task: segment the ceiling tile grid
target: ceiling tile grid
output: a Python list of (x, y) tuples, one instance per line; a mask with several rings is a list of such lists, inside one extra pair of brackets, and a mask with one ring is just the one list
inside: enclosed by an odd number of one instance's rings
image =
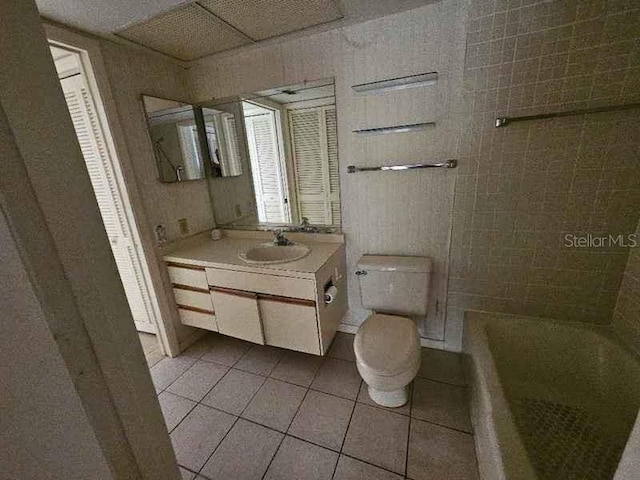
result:
[(183, 61), (192, 61), (219, 52), (317, 25), (340, 19), (343, 15), (334, 0), (199, 0), (128, 27), (115, 33), (120, 37)]
[(190, 4), (160, 15), (141, 23), (136, 24), (116, 33), (118, 36), (184, 61), (191, 61), (221, 51), (252, 43), (250, 39), (197, 4)]

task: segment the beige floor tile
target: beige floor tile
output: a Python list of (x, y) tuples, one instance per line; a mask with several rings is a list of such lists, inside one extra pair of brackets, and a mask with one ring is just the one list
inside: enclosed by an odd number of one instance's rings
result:
[(425, 378), (442, 382), (463, 386), (466, 384), (463, 368), (463, 358), (461, 354), (452, 352), (427, 348), (421, 348), (421, 366), (417, 377)]
[(235, 338), (221, 335), (215, 337), (212, 348), (201, 357), (202, 360), (217, 363), (228, 366), (232, 366), (251, 348), (252, 344)]
[(180, 355), (190, 356), (199, 359), (206, 353), (212, 349), (217, 341), (220, 335), (216, 333), (211, 332), (204, 335)]
[(242, 414), (242, 417), (282, 432), (286, 432), (300, 405), (306, 392), (304, 388), (294, 385), (269, 378), (262, 386), (258, 392)]
[(337, 332), (329, 351), (328, 356), (348, 361), (355, 362), (356, 360), (355, 354), (353, 349), (354, 335), (341, 332)]
[(203, 399), (202, 403), (235, 415), (240, 415), (260, 388), (265, 381), (265, 377), (239, 370), (231, 369)]
[(284, 436), (283, 434), (247, 421), (240, 418), (212, 456), (205, 465), (200, 473), (212, 480), (248, 480), (261, 479), (266, 471)]
[(333, 358), (326, 358), (323, 363), (314, 380), (311, 387), (312, 389), (354, 400), (356, 399), (360, 388), (361, 378), (357, 370), (355, 363)]
[(409, 384), (409, 398), (408, 402), (404, 405), (400, 407), (392, 408), (382, 406), (374, 402), (370, 397), (368, 392), (368, 388), (367, 384), (363, 381), (361, 385), (360, 391), (357, 400), (358, 402), (397, 413), (405, 415), (410, 415), (411, 409), (413, 384)]
[(330, 480), (332, 476), (338, 457), (337, 453), (321, 447), (287, 436), (281, 445), (275, 457), (264, 478), (266, 480)]
[(473, 436), (465, 433), (459, 432), (425, 422), (412, 419), (409, 446), (407, 476), (414, 480), (477, 480), (478, 476)]
[(170, 435), (178, 463), (191, 470), (199, 471), (226, 434), (231, 428), (237, 417), (225, 413), (202, 405), (197, 405), (191, 412), (173, 431)]
[(192, 480), (194, 479), (196, 475), (195, 473), (181, 467), (179, 467), (179, 468), (181, 475), (182, 480)]
[(409, 424), (409, 417), (373, 407), (357, 403), (347, 434), (343, 450), (345, 454), (398, 473), (404, 475)]
[(417, 378), (414, 382), (414, 389), (411, 413), (412, 417), (471, 433), (471, 425), (469, 416), (467, 394), (466, 388)]
[(178, 357), (174, 358), (166, 357), (151, 368), (150, 371), (155, 388), (157, 392), (162, 391), (177, 379), (181, 375), (194, 364), (196, 360), (194, 358), (186, 357)]
[(179, 423), (195, 406), (196, 402), (175, 395), (164, 390), (158, 397), (158, 398), (168, 432), (171, 432)]
[(229, 367), (202, 361), (198, 361), (168, 387), (167, 391), (195, 401), (200, 401), (219, 381), (229, 369)]
[(335, 450), (340, 451), (354, 406), (354, 402), (349, 400), (310, 390), (306, 396), (288, 431), (289, 434), (319, 445)]
[(398, 475), (355, 459), (342, 455), (341, 454), (333, 480), (403, 480), (403, 476)]
[(254, 345), (238, 362), (235, 366), (235, 368), (257, 374), (266, 376), (270, 375), (284, 354), (284, 350), (270, 346)]
[(323, 360), (323, 357), (298, 352), (286, 351), (279, 363), (271, 374), (271, 377), (284, 381), (305, 387), (309, 387), (312, 383), (313, 379)]

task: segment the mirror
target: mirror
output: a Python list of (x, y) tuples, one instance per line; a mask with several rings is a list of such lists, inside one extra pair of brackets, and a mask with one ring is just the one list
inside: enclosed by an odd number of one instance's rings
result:
[(214, 177), (229, 177), (242, 175), (242, 157), (240, 145), (238, 138), (235, 115), (233, 111), (218, 110), (211, 108), (202, 108), (204, 127), (211, 163), (212, 173)]
[(232, 152), (230, 161), (241, 174), (231, 182), (226, 179), (212, 179), (209, 184), (214, 206), (215, 223), (226, 228), (279, 225), (313, 225), (340, 228), (341, 219), (337, 139), (337, 124), (334, 79), (325, 79), (261, 91), (206, 105), (203, 110), (206, 123), (210, 111), (213, 118), (227, 119), (227, 126), (235, 125), (235, 137), (225, 149)]
[(242, 174), (241, 156), (234, 114), (223, 110), (205, 109), (176, 101), (143, 95), (142, 99), (157, 166), (160, 182), (171, 183), (202, 179), (208, 174), (216, 177), (238, 176)]
[(171, 183), (205, 178), (205, 163), (199, 138), (196, 117), (196, 111), (192, 105), (187, 104), (176, 101), (143, 95), (142, 98), (160, 181), (164, 183)]

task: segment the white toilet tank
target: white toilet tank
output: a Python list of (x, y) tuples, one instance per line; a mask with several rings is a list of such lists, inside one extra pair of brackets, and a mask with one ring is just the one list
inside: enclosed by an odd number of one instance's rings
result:
[(413, 256), (391, 256), (363, 255), (357, 265), (362, 305), (365, 308), (380, 312), (424, 316), (427, 312), (428, 295), (432, 263), (430, 258)]

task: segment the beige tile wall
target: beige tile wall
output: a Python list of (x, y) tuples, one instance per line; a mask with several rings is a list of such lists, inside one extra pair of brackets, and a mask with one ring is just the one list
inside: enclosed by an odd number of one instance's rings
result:
[(456, 343), (463, 308), (473, 308), (591, 322), (610, 323), (628, 253), (627, 248), (565, 248), (562, 235), (569, 233), (613, 234), (634, 232), (640, 212), (639, 110), (523, 123), (496, 129), (493, 125), (496, 116), (531, 114), (640, 101), (640, 4), (636, 1), (572, 0), (473, 0), (468, 26), (463, 95), (469, 120), (460, 150), (461, 166), (456, 187), (448, 301), (451, 342)]
[[(461, 123), (456, 104), (461, 87), (464, 52), (464, 2), (446, 0), (395, 15), (314, 35), (211, 57), (190, 70), (194, 98), (201, 101), (327, 77), (336, 78), (343, 229), (346, 233), (351, 315), (346, 321), (358, 324), (367, 315), (361, 306), (355, 272), (357, 259), (363, 254), (427, 255), (434, 259), (435, 268), (430, 314), (422, 332), (432, 338), (443, 340), (447, 268), (453, 196), (456, 172), (438, 170), (403, 172), (346, 174), (347, 165), (369, 166), (439, 160), (456, 156)], [(350, 87), (354, 84), (438, 70), (440, 77), (439, 85), (359, 98)], [(438, 126), (434, 129), (420, 132), (359, 138), (351, 130), (436, 120)]]
[[(615, 329), (625, 338), (634, 344), (634, 346), (640, 350), (640, 244), (630, 251), (629, 257), (623, 277), (613, 316), (613, 324)], [(640, 222), (635, 234), (635, 240), (640, 242)]]
[(206, 180), (201, 180), (171, 184), (163, 184), (158, 181), (152, 145), (148, 134), (141, 103), (141, 95), (144, 94), (178, 100), (189, 101), (189, 92), (186, 86), (186, 69), (157, 56), (146, 54), (127, 47), (104, 41), (101, 45), (109, 80), (125, 135), (125, 140), (135, 172), (137, 184), (145, 204), (147, 217), (149, 224), (140, 227), (150, 229), (159, 224), (165, 224), (168, 240), (181, 238), (178, 219), (186, 217), (192, 234), (213, 227), (213, 218)]

